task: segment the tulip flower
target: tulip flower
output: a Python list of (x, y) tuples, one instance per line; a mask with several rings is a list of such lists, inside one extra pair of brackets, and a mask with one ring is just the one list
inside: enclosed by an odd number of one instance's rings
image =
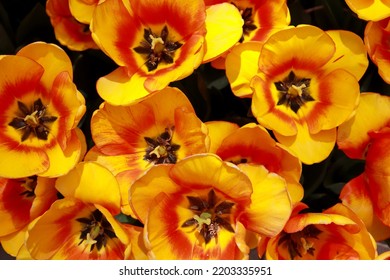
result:
[(95, 8), (91, 24), (92, 36), (101, 49), (118, 64), (119, 68), (98, 80), (97, 85), (98, 92), (103, 99), (112, 105), (127, 105), (141, 100), (154, 91), (163, 89), (171, 82), (182, 79), (190, 75), (201, 64), (204, 53), (205, 19), (206, 13), (203, 1), (193, 0), (162, 0), (154, 1), (116, 0), (106, 0)]
[(56, 179), (34, 176), (17, 179), (10, 179), (0, 178), (0, 219), (2, 222), (0, 232), (0, 240), (7, 253), (13, 256), (17, 255), (24, 242), (24, 235), (29, 224), (45, 212), (57, 198), (57, 191), (54, 186)]
[(156, 92), (141, 102), (126, 106), (114, 106), (104, 102), (93, 115), (91, 123), (92, 136), (96, 145), (94, 149), (87, 155), (87, 160), (96, 160), (111, 170), (117, 177), (121, 186), (123, 212), (127, 214), (131, 213), (128, 207), (128, 190), (131, 183), (142, 173), (154, 165), (163, 164), (173, 164), (189, 155), (206, 152), (209, 144), (206, 125), (197, 117), (193, 108), (187, 97), (179, 89), (168, 87), (163, 90)]
[(72, 65), (70, 59), (62, 49), (54, 45), (40, 42), (36, 42), (24, 47), (15, 55), (7, 55), (0, 57), (0, 102), (1, 106), (0, 121), (0, 176), (7, 178), (21, 178), (35, 175), (49, 177), (56, 177), (65, 174), (76, 165), (85, 152), (86, 146), (84, 136), (77, 126), (85, 111), (85, 100), (72, 81)]
[(375, 259), (377, 255), (376, 248), (376, 244), (372, 237), (368, 232), (362, 221), (358, 218), (356, 214), (347, 207), (339, 203), (326, 210), (321, 213), (315, 213), (307, 212), (307, 206), (303, 204), (297, 206), (281, 234), (269, 240), (266, 249), (266, 258), (276, 260), (343, 260), (357, 260), (361, 259), (370, 260)]
[(50, 19), (52, 25), (54, 29), (55, 35), (58, 41), (63, 45), (68, 47), (69, 49), (77, 51), (82, 51), (88, 49), (96, 49), (98, 48), (96, 44), (93, 40), (89, 28), (89, 24), (82, 23), (76, 20), (70, 11), (69, 6), (69, 0), (48, 0), (46, 3), (46, 11)]
[(348, 156), (352, 158), (365, 160), (365, 168), (363, 173), (346, 184), (342, 190), (340, 196), (342, 202), (358, 214), (376, 240), (380, 241), (390, 237), (390, 207), (389, 209), (390, 195), (389, 191), (390, 183), (390, 174), (389, 163), (390, 155), (387, 148), (390, 143), (390, 97), (371, 92), (367, 93), (362, 93), (361, 100), (355, 116), (352, 119), (340, 126), (337, 142), (340, 149), (342, 149)]
[(316, 27), (308, 25), (303, 25), (276, 32), (263, 44), (254, 42), (244, 43), (233, 49), (226, 59), (227, 75), (232, 85), (232, 91), (241, 97), (252, 97), (252, 112), (258, 122), (266, 128), (272, 130), (277, 140), (282, 144), (287, 147), (305, 164), (311, 164), (319, 162), (327, 158), (335, 145), (337, 127), (352, 116), (358, 104), (360, 91), (358, 81), (366, 70), (368, 63), (367, 57), (363, 42), (359, 36), (347, 31), (329, 31), (325, 32)]
[(148, 256), (153, 259), (247, 259), (252, 244), (247, 243), (248, 237), (254, 234), (261, 234), (269, 237), (274, 236), (280, 232), (291, 213), (291, 202), (286, 187), (286, 183), (283, 178), (263, 168), (247, 164), (239, 169), (234, 165), (223, 161), (217, 156), (212, 154), (192, 155), (172, 165), (158, 165), (151, 168), (130, 187), (130, 203), (138, 219), (145, 224), (144, 232), (145, 244), (148, 251)]
[(33, 259), (129, 259), (132, 255), (132, 243), (137, 245), (138, 241), (131, 241), (132, 237), (138, 240), (140, 235), (136, 229), (130, 229), (128, 225), (123, 226), (114, 216), (120, 213), (120, 196), (118, 183), (110, 171), (97, 163), (89, 162), (78, 163), (74, 169), (64, 176), (57, 179), (55, 188), (65, 197), (54, 202), (51, 206), (28, 230), (28, 237), (26, 241), (26, 247)]

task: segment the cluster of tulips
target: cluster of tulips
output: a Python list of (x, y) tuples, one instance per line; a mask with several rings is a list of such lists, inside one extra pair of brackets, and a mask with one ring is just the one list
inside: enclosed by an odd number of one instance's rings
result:
[[(45, 8), (59, 44), (38, 41), (26, 44), (14, 54), (0, 55), (0, 240), (5, 252), (19, 259), (248, 259), (252, 256), (267, 259), (390, 259), (390, 252), (378, 253), (377, 243), (390, 238), (390, 98), (385, 93), (362, 91), (359, 83), (372, 62), (385, 83), (390, 83), (390, 2), (386, 0), (346, 0), (345, 7), (366, 23), (364, 37), (349, 30), (325, 30), (310, 24), (291, 25), (291, 15), (287, 0), (48, 0)], [(187, 95), (175, 83), (193, 75), (201, 68), (207, 66), (224, 73), (229, 88), (236, 98), (249, 101), (249, 121), (242, 123), (200, 117)], [(302, 168), (325, 162), (336, 148), (351, 159), (363, 162), (363, 172), (342, 186), (338, 202), (325, 209), (313, 209), (305, 201)], [(115, 69), (93, 81), (102, 102), (89, 119), (85, 116), (89, 106), (85, 92), (80, 91), (74, 81), (73, 63), (67, 51), (82, 52), (92, 48), (114, 61)], [(81, 122), (88, 122), (91, 131), (81, 129)]]

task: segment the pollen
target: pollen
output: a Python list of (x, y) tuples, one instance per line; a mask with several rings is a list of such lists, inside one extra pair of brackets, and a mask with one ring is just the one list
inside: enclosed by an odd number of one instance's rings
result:
[[(163, 49), (165, 44), (162, 38), (160, 37), (155, 38), (151, 33), (149, 36), (149, 37), (151, 40), (151, 49), (157, 52), (161, 52)], [(157, 49), (156, 47), (157, 45)]]
[(303, 92), (302, 90), (307, 87), (306, 86), (305, 84), (300, 84), (302, 85), (297, 86), (293, 84), (292, 84), (290, 88), (288, 90), (288, 94), (292, 95), (293, 96), (302, 96)]

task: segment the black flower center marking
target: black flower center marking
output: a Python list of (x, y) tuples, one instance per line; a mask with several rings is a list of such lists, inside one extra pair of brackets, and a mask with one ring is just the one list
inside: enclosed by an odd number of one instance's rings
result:
[(145, 137), (144, 138), (148, 146), (146, 150), (146, 154), (144, 155), (144, 159), (155, 164), (170, 163), (174, 164), (177, 160), (176, 152), (180, 149), (180, 145), (175, 144), (171, 143), (173, 135), (174, 127), (170, 128), (166, 128), (164, 132), (155, 138)]
[(35, 101), (30, 109), (22, 102), (18, 101), (19, 116), (16, 117), (8, 124), (18, 130), (22, 131), (21, 142), (25, 141), (30, 135), (32, 133), (39, 139), (43, 140), (47, 140), (49, 132), (48, 124), (52, 123), (58, 118), (55, 116), (47, 116), (46, 108), (43, 104), (40, 98)]
[(291, 260), (297, 257), (302, 258), (304, 255), (309, 254), (313, 256), (315, 251), (313, 239), (318, 239), (318, 235), (323, 232), (313, 225), (309, 225), (301, 231), (293, 233), (289, 233), (281, 232), (282, 235), (278, 242), (278, 245), (286, 246), (289, 253)]
[(144, 32), (143, 41), (141, 41), (140, 45), (132, 49), (139, 54), (145, 55), (146, 59), (145, 63), (149, 71), (153, 71), (157, 68), (159, 63), (164, 62), (168, 64), (173, 63), (174, 59), (173, 57), (176, 50), (180, 48), (183, 45), (177, 41), (176, 42), (170, 41), (169, 36), (169, 32), (167, 26), (164, 26), (161, 32), (160, 36), (156, 35), (150, 28), (146, 29), (145, 27)]
[(219, 230), (223, 228), (234, 234), (234, 230), (231, 224), (229, 219), (234, 202), (224, 201), (218, 202), (218, 199), (213, 189), (208, 194), (208, 196), (206, 200), (199, 197), (187, 196), (190, 205), (189, 209), (193, 211), (195, 214), (193, 218), (189, 219), (182, 224), (181, 227), (186, 227), (195, 226), (195, 228), (200, 234), (203, 237), (206, 244), (209, 243), (212, 238), (216, 238), (217, 240)]
[(86, 217), (75, 219), (83, 225), (80, 236), (80, 240), (79, 245), (85, 241), (87, 245), (91, 245), (90, 252), (95, 248), (99, 251), (102, 247), (107, 245), (107, 241), (117, 237), (111, 225), (103, 215), (98, 209), (95, 209), (89, 217)]
[(297, 77), (293, 71), (290, 71), (289, 76), (282, 81), (275, 82), (274, 84), (276, 88), (279, 92), (279, 99), (277, 105), (285, 105), (289, 107), (296, 113), (297, 113), (301, 106), (302, 106), (307, 102), (316, 100), (310, 95), (310, 79)]
[(37, 176), (35, 175), (33, 176), (27, 177), (23, 179), (18, 179), (18, 182), (19, 180), (21, 186), (24, 187), (25, 190), (19, 194), (27, 198), (34, 198), (35, 196), (35, 189), (37, 185)]
[(234, 2), (230, 3), (233, 4), (239, 11), (241, 15), (244, 22), (243, 27), (243, 33), (239, 41), (241, 44), (244, 40), (244, 36), (248, 36), (253, 30), (257, 29), (257, 27), (254, 23), (253, 14), (253, 8), (249, 7), (243, 8), (238, 7)]

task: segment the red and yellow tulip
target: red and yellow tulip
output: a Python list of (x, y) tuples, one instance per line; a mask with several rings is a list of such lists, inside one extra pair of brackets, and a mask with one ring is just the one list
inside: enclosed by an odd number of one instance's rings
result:
[(98, 47), (92, 38), (91, 33), (89, 29), (89, 23), (84, 23), (77, 21), (71, 13), (69, 8), (69, 4), (71, 0), (48, 0), (46, 3), (46, 11), (50, 19), (52, 25), (54, 29), (55, 35), (58, 41), (63, 45), (67, 47), (72, 50), (78, 51), (82, 51), (88, 49), (97, 49)]
[(362, 222), (353, 211), (341, 204), (337, 204), (321, 213), (315, 213), (305, 212), (307, 205), (301, 204), (295, 208), (291, 217), (282, 232), (277, 236), (269, 240), (266, 247), (266, 259), (279, 260), (362, 260), (360, 259), (370, 260), (375, 259), (377, 255), (375, 242)]
[(28, 237), (26, 241), (26, 247), (32, 258), (37, 259), (127, 259), (132, 257), (132, 244), (138, 245), (138, 241), (131, 242), (132, 238), (139, 239), (139, 229), (130, 229), (131, 225), (123, 226), (113, 217), (120, 212), (120, 195), (118, 183), (110, 171), (95, 162), (80, 163), (66, 175), (56, 179), (56, 189), (65, 197), (54, 202), (51, 206), (28, 230)]
[(86, 148), (84, 136), (77, 126), (85, 111), (84, 98), (72, 82), (72, 64), (65, 52), (57, 46), (40, 42), (36, 42), (24, 47), (15, 55), (7, 55), (0, 57), (0, 102), (1, 106), (0, 121), (0, 176), (7, 178), (21, 178), (35, 175), (49, 177), (61, 176), (75, 166), (82, 156)]
[(24, 241), (24, 235), (30, 222), (37, 218), (45, 212), (57, 198), (57, 191), (54, 186), (56, 179), (52, 178), (47, 178), (35, 176), (16, 179), (10, 179), (0, 178), (0, 217), (1, 223), (0, 236), (0, 240), (4, 249), (12, 256), (16, 256), (23, 245)]
[(144, 238), (149, 257), (153, 259), (244, 259), (248, 258), (249, 250), (254, 244), (249, 241), (259, 234), (270, 237), (274, 236), (280, 232), (291, 213), (291, 204), (284, 179), (276, 174), (268, 172), (268, 170), (247, 164), (238, 169), (235, 165), (222, 161), (218, 156), (211, 154), (189, 156), (173, 165), (158, 165), (151, 168), (132, 185), (130, 191), (130, 203), (138, 219), (144, 223)]
[(97, 89), (101, 97), (109, 103), (115, 105), (127, 105), (141, 100), (154, 91), (164, 89), (170, 82), (182, 79), (192, 73), (201, 63), (204, 55), (205, 18), (206, 14), (203, 1), (193, 0), (150, 0), (146, 1), (124, 0), (106, 0), (95, 8), (91, 26), (93, 37), (102, 50), (118, 64), (119, 68), (98, 80)]
[(361, 101), (354, 117), (350, 120), (339, 127), (338, 141), (338, 145), (349, 157), (359, 159), (365, 159), (365, 168), (364, 173), (348, 182), (341, 191), (340, 197), (343, 203), (355, 211), (364, 222), (376, 240), (383, 240), (390, 237), (390, 195), (389, 191), (390, 183), (390, 154), (387, 147), (390, 143), (390, 97), (370, 92), (361, 94)]
[(124, 210), (128, 204), (128, 190), (130, 185), (139, 175), (152, 166), (158, 164), (172, 164), (190, 155), (207, 152), (209, 143), (206, 125), (198, 118), (190, 102), (183, 92), (176, 88), (168, 87), (160, 91), (154, 93), (144, 100), (128, 106), (114, 106), (104, 102), (94, 114), (91, 123), (92, 136), (97, 147), (87, 155), (87, 160), (96, 160), (110, 169), (117, 177), (121, 186), (123, 212), (129, 214), (129, 210)]
[(240, 97), (252, 97), (252, 111), (258, 122), (268, 129), (272, 130), (277, 140), (282, 144), (287, 147), (305, 164), (312, 164), (324, 160), (330, 153), (334, 147), (336, 140), (336, 128), (352, 116), (358, 104), (360, 94), (358, 81), (364, 73), (368, 65), (367, 56), (363, 42), (360, 37), (351, 32), (345, 31), (323, 31), (317, 27), (306, 25), (302, 25), (276, 32), (263, 44), (256, 42), (244, 43), (233, 49), (227, 58), (227, 75), (231, 83), (233, 92)]

